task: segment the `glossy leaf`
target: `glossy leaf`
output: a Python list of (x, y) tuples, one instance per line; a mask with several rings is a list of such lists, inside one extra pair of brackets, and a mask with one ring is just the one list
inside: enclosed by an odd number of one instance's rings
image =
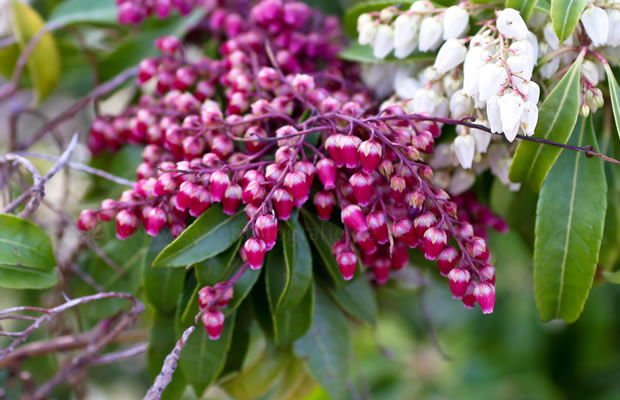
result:
[(226, 318), (223, 330), (218, 340), (210, 340), (204, 327), (199, 324), (194, 332), (189, 338), (181, 354), (179, 361), (180, 367), (187, 382), (192, 386), (197, 397), (200, 398), (208, 386), (210, 386), (221, 373), (225, 365), (227, 353), (231, 345), (235, 321), (234, 314)]
[(219, 380), (223, 379), (225, 380), (227, 376), (238, 373), (241, 369), (245, 360), (250, 344), (252, 323), (253, 321), (252, 308), (250, 303), (246, 301), (238, 310), (236, 314), (236, 318), (231, 345), (227, 355), (225, 366), (218, 379)]
[(296, 356), (305, 360), (309, 372), (324, 389), (336, 400), (345, 398), (347, 392), (346, 383), (349, 377), (350, 361), (350, 340), (346, 318), (336, 304), (321, 289), (317, 289), (312, 325), (309, 331), (294, 344), (294, 351)]
[(316, 385), (316, 383), (306, 370), (303, 360), (295, 358), (289, 365), (281, 379), (277, 389), (274, 394), (273, 398), (279, 400), (289, 400), (306, 399)]
[(69, 0), (60, 3), (52, 12), (48, 21), (65, 25), (77, 23), (117, 24), (117, 11), (116, 0), (99, 0), (95, 1), (87, 0)]
[(331, 297), (345, 312), (358, 320), (367, 322), (373, 325), (376, 323), (377, 311), (377, 306), (375, 294), (368, 281), (362, 273), (361, 275), (339, 287), (331, 283), (325, 283), (323, 287), (325, 288)]
[(581, 17), (583, 11), (588, 2), (587, 0), (551, 0), (551, 4), (550, 13), (553, 26), (557, 36), (560, 42), (564, 42), (574, 31)]
[(523, 19), (527, 22), (529, 19), (538, 1), (539, 0), (506, 0), (506, 8), (510, 8), (515, 9), (520, 12)]
[(357, 21), (360, 15), (375, 11), (379, 11), (389, 6), (405, 5), (400, 9), (408, 9), (412, 1), (387, 1), (366, 1), (357, 3), (348, 9), (343, 16), (343, 28), (348, 36), (355, 39), (358, 35), (357, 28)]
[[(61, 71), (61, 61), (54, 37), (49, 33), (45, 33), (41, 38), (28, 58), (27, 65), (31, 80), (35, 90), (36, 96), (35, 101), (38, 103), (47, 97), (55, 88)], [(12, 5), (12, 18), (14, 30), (20, 48), (23, 53), (31, 40), (45, 25), (43, 20), (36, 11), (27, 4), (21, 1), (13, 0)]]
[[(172, 350), (178, 340), (174, 328), (174, 316), (157, 313), (155, 313), (153, 324), (150, 331), (148, 347), (146, 355), (147, 359), (147, 369), (152, 382), (158, 374), (162, 367), (165, 358)], [(173, 400), (180, 399), (187, 385), (183, 373), (178, 369), (173, 375), (171, 381), (162, 394), (162, 400)]]
[[(248, 268), (233, 286), (234, 292), (234, 297), (229, 303), (227, 307), (223, 310), (226, 315), (237, 308), (249, 294), (261, 275), (261, 271), (256, 271), (249, 269)], [(243, 263), (239, 257), (237, 259), (225, 280), (231, 279), (238, 269), (242, 267)]]
[[(583, 56), (580, 55), (568, 71), (544, 101), (540, 109), (538, 122), (535, 131), (534, 137), (562, 143), (567, 143), (577, 121), (580, 104), (580, 75)], [(524, 182), (535, 191), (539, 191), (549, 171), (559, 156), (561, 148), (540, 143), (521, 140), (512, 163), (510, 174), (511, 182)]]
[(620, 140), (620, 87), (609, 64), (605, 64), (605, 69), (609, 87), (609, 94), (611, 99), (612, 109), (614, 117), (617, 136)]
[(238, 255), (238, 253), (241, 243), (241, 239), (225, 251), (215, 256), (200, 262), (195, 265), (195, 271), (198, 281), (203, 285), (207, 285), (212, 286), (222, 281), (233, 266), (233, 263)]
[(152, 265), (156, 267), (182, 267), (199, 262), (214, 256), (228, 249), (238, 238), (247, 222), (244, 212), (239, 212), (233, 216), (229, 216), (223, 213), (221, 205), (217, 204), (211, 207), (199, 217), (178, 237), (163, 250), (156, 258)]
[(271, 309), (271, 315), (273, 326), (275, 344), (281, 347), (285, 347), (290, 345), (296, 340), (305, 334), (311, 326), (315, 296), (315, 292), (314, 285), (310, 285), (307, 289), (301, 301), (295, 306), (289, 309), (282, 309), (276, 312)]
[(19, 289), (40, 289), (54, 286), (58, 281), (57, 272), (54, 268), (56, 263), (51, 241), (47, 233), (38, 226), (30, 221), (9, 214), (0, 214), (0, 287)]
[(144, 292), (146, 300), (152, 305), (161, 313), (174, 313), (177, 300), (183, 289), (185, 273), (185, 270), (176, 268), (152, 268), (152, 261), (159, 252), (169, 243), (174, 240), (167, 229), (155, 237), (150, 240), (142, 270)]
[(343, 229), (328, 221), (320, 221), (316, 217), (306, 210), (302, 209), (306, 230), (307, 237), (313, 245), (320, 256), (324, 265), (331, 277), (338, 286), (342, 286), (345, 282), (340, 271), (336, 260), (331, 251), (333, 244), (343, 236)]
[(268, 252), (265, 264), (267, 293), (269, 297), (270, 305), (273, 312), (290, 309), (299, 303), (307, 291), (312, 279), (312, 257), (310, 249), (305, 233), (297, 220), (280, 223), (278, 240), (272, 250)]
[(415, 51), (405, 58), (399, 59), (390, 54), (383, 59), (379, 59), (373, 56), (373, 48), (367, 45), (362, 45), (358, 43), (353, 43), (339, 53), (340, 58), (348, 61), (364, 63), (377, 63), (400, 62), (410, 62), (431, 61), (435, 59), (435, 53), (424, 53)]
[[(541, 191), (537, 207), (536, 234), (534, 256), (534, 286), (537, 305), (541, 319), (545, 321), (560, 317), (568, 322), (576, 321), (583, 308), (592, 284), (597, 264), (605, 216), (607, 187), (602, 162), (599, 158), (588, 158), (579, 153), (564, 150), (549, 174)], [(597, 145), (591, 120), (580, 118), (570, 143), (576, 146)]]

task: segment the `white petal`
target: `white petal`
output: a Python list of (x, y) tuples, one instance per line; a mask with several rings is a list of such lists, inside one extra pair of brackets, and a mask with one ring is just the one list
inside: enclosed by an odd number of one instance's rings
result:
[(446, 11), (443, 18), (443, 39), (445, 40), (463, 37), (467, 30), (469, 21), (469, 13), (463, 8), (459, 6), (451, 6)]
[(479, 96), (482, 101), (486, 101), (491, 97), (498, 94), (508, 80), (506, 69), (496, 64), (486, 64), (481, 70), (480, 75), (481, 79), (479, 81)]
[(533, 65), (530, 61), (529, 57), (525, 55), (516, 55), (508, 57), (506, 62), (512, 73), (517, 75), (526, 80), (530, 80), (532, 75), (533, 69)]
[(457, 158), (459, 162), (463, 168), (467, 169), (471, 168), (475, 152), (475, 143), (473, 137), (469, 135), (458, 135), (453, 144), (455, 153)]
[(490, 126), (492, 132), (497, 133), (502, 132), (502, 125), (499, 104), (498, 100), (498, 96), (492, 96), (487, 102), (486, 106), (487, 116)]
[(409, 47), (411, 43), (416, 41), (417, 29), (418, 28), (417, 23), (415, 17), (405, 14), (401, 14), (394, 22), (394, 46), (396, 49), (405, 47)]
[(581, 74), (593, 85), (596, 86), (599, 81), (599, 75), (598, 70), (595, 63), (589, 60), (585, 60), (582, 64)]
[(550, 61), (543, 65), (539, 70), (543, 79), (548, 79), (552, 76), (558, 71), (560, 63), (560, 60), (557, 56)]
[(432, 17), (428, 17), (423, 19), (420, 29), (419, 42), (419, 49), (423, 52), (427, 52), (436, 49), (439, 45), (441, 41), (442, 33), (442, 26), (438, 18)]
[(455, 196), (463, 193), (472, 187), (475, 182), (476, 175), (472, 172), (463, 170), (462, 169), (456, 171), (453, 176), (448, 189), (449, 193)]
[(434, 66), (439, 74), (443, 74), (453, 69), (462, 63), (465, 59), (467, 51), (466, 47), (457, 39), (449, 39), (440, 48), (435, 61)]
[(502, 129), (506, 138), (511, 142), (512, 142), (518, 133), (520, 122), (524, 107), (524, 103), (520, 95), (513, 91), (507, 91), (504, 95), (500, 96), (498, 100), (502, 125)]
[(463, 72), (463, 90), (465, 94), (473, 97), (479, 93), (479, 81), (481, 69), (485, 63), (484, 60), (487, 55), (486, 51), (481, 47), (473, 47), (467, 52), (464, 63)]
[(419, 13), (422, 13), (430, 11), (434, 8), (431, 2), (426, 0), (422, 0), (420, 1), (416, 1), (412, 3), (409, 9), (411, 11)]
[(608, 30), (607, 45), (614, 47), (620, 45), (620, 11), (615, 9), (607, 9), (608, 21)]
[(358, 27), (359, 36), (358, 37), (358, 42), (363, 45), (371, 45), (374, 43), (377, 33), (378, 24), (372, 22), (368, 22)]
[(383, 59), (393, 50), (394, 44), (393, 40), (394, 32), (391, 26), (385, 24), (381, 24), (378, 28), (377, 33), (373, 47), (373, 53), (376, 58)]
[(436, 108), (439, 102), (437, 94), (433, 91), (429, 89), (424, 88), (418, 90), (415, 94), (413, 101), (413, 109), (415, 113), (424, 113), (433, 115)]
[(473, 102), (471, 98), (463, 94), (462, 90), (458, 90), (451, 96), (450, 101), (450, 114), (452, 118), (456, 119), (460, 119), (471, 114), (473, 110)]
[[(474, 138), (476, 145), (476, 153), (485, 153), (487, 150), (493, 135), (491, 133), (479, 129), (471, 128), (470, 133)], [(478, 120), (476, 123), (487, 126), (488, 125), (487, 121), (482, 120)]]
[(521, 118), (521, 127), (524, 133), (528, 136), (533, 136), (534, 132), (538, 119), (538, 109), (536, 105), (526, 100), (523, 107), (523, 112)]
[(496, 21), (497, 28), (502, 35), (508, 38), (513, 38), (521, 40), (526, 38), (528, 31), (527, 26), (517, 10), (509, 8), (506, 8), (498, 13), (497, 23)]
[(559, 40), (551, 22), (547, 23), (549, 24), (546, 24), (543, 30), (543, 35), (545, 40), (548, 44), (549, 46), (552, 50), (556, 50), (559, 46)]
[(581, 21), (583, 24), (586, 32), (595, 47), (606, 45), (609, 30), (608, 19), (607, 15), (604, 10), (598, 7), (593, 6), (588, 8), (582, 13)]
[(537, 104), (539, 100), (540, 92), (540, 87), (535, 82), (531, 81), (524, 85), (524, 89), (526, 90), (522, 91), (526, 94), (528, 102), (535, 104)]

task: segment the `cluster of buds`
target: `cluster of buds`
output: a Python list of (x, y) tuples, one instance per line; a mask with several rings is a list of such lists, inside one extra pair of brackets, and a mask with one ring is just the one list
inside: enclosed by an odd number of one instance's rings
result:
[(226, 282), (222, 282), (212, 287), (208, 286), (201, 288), (198, 293), (198, 304), (202, 314), (201, 318), (204, 326), (210, 339), (215, 340), (219, 339), (224, 326), (225, 317), (221, 309), (226, 307), (234, 295), (233, 287)]
[(140, 24), (144, 19), (153, 14), (157, 15), (161, 19), (167, 18), (173, 10), (177, 10), (182, 15), (187, 15), (197, 6), (202, 2), (199, 0), (116, 0), (118, 11), (118, 21), (122, 24)]
[[(352, 279), (359, 262), (370, 270), (377, 285), (387, 283), (391, 271), (405, 267), (409, 261), (408, 249), (417, 248), (428, 260), (436, 260), (442, 274), (460, 271), (457, 284), (451, 284), (453, 295), (471, 307), (469, 287), (485, 313), (493, 310), (494, 277), (485, 240), (475, 234), (474, 227), (446, 192), (433, 185), (433, 169), (424, 162), (424, 155), (433, 154), (435, 141), (441, 134), (440, 126), (421, 115), (408, 115), (402, 106), (394, 103), (378, 113), (365, 89), (357, 81), (357, 69), (334, 58), (329, 50), (309, 58), (307, 49), (292, 61), (279, 56), (284, 48), (271, 46), (283, 32), (301, 32), (307, 38), (329, 25), (329, 18), (307, 18), (308, 7), (296, 2), (283, 4), (276, 0), (264, 0), (248, 11), (252, 22), (243, 33), (222, 31), (221, 60), (206, 59), (190, 62), (184, 56), (181, 42), (169, 36), (156, 42), (163, 56), (142, 62), (138, 79), (144, 90), (155, 89), (119, 116), (98, 118), (92, 125), (90, 145), (93, 152), (117, 149), (129, 142), (145, 145), (135, 187), (123, 193), (119, 200), (106, 199), (98, 210), (83, 210), (78, 222), (80, 229), (93, 229), (98, 221), (116, 220), (118, 238), (125, 239), (138, 229), (141, 221), (148, 235), (155, 235), (167, 225), (174, 237), (183, 232), (189, 216), (198, 217), (214, 203), (221, 203), (224, 212), (233, 215), (243, 205), (251, 235), (241, 247), (240, 256), (251, 270), (261, 269), (266, 254), (277, 242), (279, 221), (290, 219), (295, 208), (312, 207), (319, 219), (328, 220), (339, 211), (345, 234), (332, 248), (344, 279)], [(211, 337), (218, 337), (223, 313), (206, 309), (203, 320)], [(216, 289), (203, 289), (207, 299)], [(212, 100), (221, 94), (224, 105)]]

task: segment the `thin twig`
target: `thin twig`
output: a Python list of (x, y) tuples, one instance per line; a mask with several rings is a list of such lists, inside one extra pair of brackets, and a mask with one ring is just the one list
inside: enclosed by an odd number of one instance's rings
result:
[(148, 343), (142, 343), (133, 347), (123, 350), (102, 355), (94, 358), (89, 362), (89, 365), (99, 365), (112, 363), (120, 361), (125, 359), (134, 357), (142, 354), (146, 352), (148, 347)]
[[(31, 174), (33, 178), (33, 188), (38, 188), (39, 192), (35, 192), (31, 197), (30, 201), (27, 206), (27, 209), (32, 203), (32, 208), (39, 203), (44, 194), (44, 189), (41, 184), (42, 178), (39, 172), (31, 162), (21, 156), (14, 154), (7, 154), (0, 157), (0, 163), (17, 162), (26, 168)], [(12, 211), (31, 194), (31, 190), (25, 191), (16, 199), (4, 208), (3, 213), (9, 213)]]

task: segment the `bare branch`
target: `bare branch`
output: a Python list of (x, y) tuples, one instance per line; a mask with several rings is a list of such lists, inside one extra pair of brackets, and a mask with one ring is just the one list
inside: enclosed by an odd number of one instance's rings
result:
[(133, 347), (123, 350), (102, 355), (94, 358), (90, 361), (89, 365), (99, 365), (112, 363), (120, 361), (125, 359), (134, 357), (142, 354), (146, 352), (148, 347), (148, 343), (142, 343)]

